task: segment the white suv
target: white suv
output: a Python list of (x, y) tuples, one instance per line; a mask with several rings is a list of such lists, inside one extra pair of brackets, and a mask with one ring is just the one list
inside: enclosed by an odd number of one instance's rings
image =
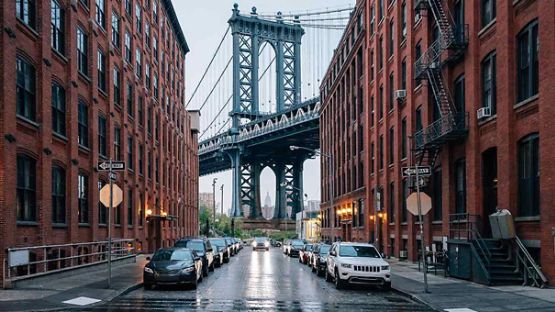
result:
[(340, 289), (346, 284), (355, 284), (378, 285), (387, 290), (391, 289), (391, 276), (390, 267), (373, 245), (369, 244), (359, 243), (338, 242), (333, 244), (328, 255), (327, 264), (325, 275), (328, 282), (335, 281), (336, 288)]

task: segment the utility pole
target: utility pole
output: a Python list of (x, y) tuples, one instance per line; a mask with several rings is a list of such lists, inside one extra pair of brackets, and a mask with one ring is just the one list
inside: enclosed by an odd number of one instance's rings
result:
[(221, 190), (221, 216), (223, 216), (224, 212), (224, 184), (222, 184), (220, 188)]
[(109, 163), (110, 163), (109, 174), (110, 195), (108, 215), (108, 271), (108, 289), (112, 288), (111, 287), (112, 265), (111, 260), (112, 262), (112, 236), (111, 232), (112, 224), (111, 219), (113, 207), (113, 193), (112, 170), (112, 158), (110, 158)]
[(215, 223), (216, 215), (216, 209), (215, 194), (215, 190), (217, 178), (213, 178), (213, 184), (212, 182), (213, 190), (213, 219), (213, 223)]
[(421, 204), (420, 187), (419, 166), (415, 164), (416, 172), (416, 182), (417, 198), (418, 214), (420, 226), (421, 246), (421, 252), (423, 263), (424, 275), (425, 293), (429, 292), (428, 288), (427, 275), (427, 264), (425, 252), (424, 234), (423, 223), (422, 209)]

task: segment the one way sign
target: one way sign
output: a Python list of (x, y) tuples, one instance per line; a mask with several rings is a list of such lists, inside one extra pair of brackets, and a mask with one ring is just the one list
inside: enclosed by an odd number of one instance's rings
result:
[(416, 175), (418, 169), (418, 175), (421, 176), (427, 176), (431, 175), (431, 167), (427, 166), (419, 166), (415, 167), (403, 167), (402, 170), (403, 177), (408, 177)]
[(112, 170), (113, 171), (121, 171), (125, 170), (125, 162), (121, 161), (113, 161), (110, 163), (109, 161), (105, 161), (103, 162), (99, 162), (98, 165), (99, 170), (106, 171)]

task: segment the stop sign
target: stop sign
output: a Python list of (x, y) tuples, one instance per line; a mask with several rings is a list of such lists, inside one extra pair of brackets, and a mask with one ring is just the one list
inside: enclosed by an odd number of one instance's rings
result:
[[(418, 196), (416, 192), (414, 192), (407, 197), (406, 202), (407, 206), (407, 210), (413, 214), (413, 215), (418, 216)], [(421, 207), (421, 211), (422, 215), (425, 215), (431, 210), (432, 206), (431, 197), (426, 194), (427, 193), (421, 192), (420, 193)]]
[[(123, 197), (123, 193), (121, 189), (118, 185), (114, 184), (112, 184), (112, 205), (113, 207), (117, 207), (122, 201)], [(105, 207), (109, 207), (110, 205), (110, 184), (107, 184), (101, 189), (100, 194), (100, 201)]]

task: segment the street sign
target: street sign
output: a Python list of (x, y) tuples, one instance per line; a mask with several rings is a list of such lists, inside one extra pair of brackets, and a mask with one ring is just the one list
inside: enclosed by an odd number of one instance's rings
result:
[[(406, 200), (407, 210), (412, 214), (416, 216), (418, 216), (418, 196), (416, 191), (408, 196)], [(431, 210), (432, 206), (431, 197), (426, 194), (427, 193), (421, 192), (420, 193), (421, 207), (421, 211), (422, 215), (425, 215)]]
[(109, 175), (109, 179), (113, 181), (117, 180), (117, 174), (114, 172), (110, 172)]
[[(112, 207), (115, 207), (121, 204), (123, 197), (123, 193), (121, 189), (118, 185), (114, 184), (112, 184)], [(100, 194), (100, 201), (105, 207), (109, 207), (110, 205), (110, 184), (107, 184), (101, 189)]]
[(417, 168), (418, 168), (418, 175), (421, 176), (427, 176), (431, 175), (431, 167), (427, 166), (418, 166), (418, 167), (403, 167), (402, 169), (402, 173), (403, 177), (409, 177), (417, 174)]
[(125, 162), (121, 161), (113, 161), (110, 163), (109, 161), (105, 161), (103, 162), (99, 162), (98, 165), (98, 169), (104, 171), (110, 171), (108, 170), (117, 171), (121, 171), (125, 170)]

